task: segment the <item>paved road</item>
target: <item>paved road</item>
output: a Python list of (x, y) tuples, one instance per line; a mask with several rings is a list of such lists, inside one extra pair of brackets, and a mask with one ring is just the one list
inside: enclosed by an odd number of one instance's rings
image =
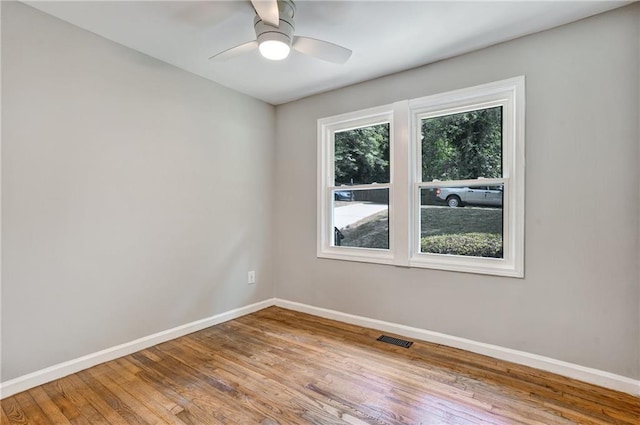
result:
[(385, 204), (363, 203), (354, 203), (335, 208), (334, 213), (334, 226), (340, 229), (381, 211), (387, 210), (388, 206)]

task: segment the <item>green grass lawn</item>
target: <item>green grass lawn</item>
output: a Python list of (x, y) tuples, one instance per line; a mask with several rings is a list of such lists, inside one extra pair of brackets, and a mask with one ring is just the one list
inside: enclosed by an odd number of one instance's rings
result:
[(481, 233), (502, 233), (502, 210), (498, 208), (490, 208), (468, 207), (461, 208), (439, 207), (428, 207), (421, 209), (421, 237), (448, 234)]
[(389, 237), (388, 212), (384, 211), (372, 215), (352, 225), (346, 227), (342, 232), (345, 237), (342, 241), (342, 246), (363, 247), (370, 248), (389, 249)]
[[(434, 206), (421, 209), (421, 233), (423, 252), (431, 252), (447, 254), (474, 255), (474, 249), (469, 249), (469, 244), (478, 244), (479, 256), (502, 257), (502, 210), (498, 208), (485, 208), (473, 207), (455, 208)], [(388, 249), (389, 245), (388, 235), (389, 231), (388, 218), (388, 213), (384, 211), (369, 217), (344, 229), (342, 232), (345, 237), (342, 241), (342, 246), (347, 246)], [(431, 236), (450, 235), (446, 238), (431, 238)], [(463, 243), (456, 243), (456, 238)], [(462, 245), (467, 245), (463, 250)]]

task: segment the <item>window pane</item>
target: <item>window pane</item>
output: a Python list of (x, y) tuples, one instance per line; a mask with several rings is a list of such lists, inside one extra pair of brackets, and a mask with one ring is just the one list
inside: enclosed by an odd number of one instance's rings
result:
[(335, 185), (352, 185), (378, 183), (390, 183), (389, 153), (389, 135), (390, 127), (389, 122), (335, 133)]
[(428, 253), (482, 257), (503, 258), (503, 185), (493, 186), (483, 186), (458, 187), (426, 188), (421, 189), (420, 219), (421, 223), (421, 252)]
[(480, 177), (489, 178), (502, 178), (502, 106), (490, 108), (424, 119), (421, 124), (422, 138), (422, 181), (476, 179)]
[(337, 189), (333, 191), (333, 223), (334, 227), (333, 246), (344, 246), (366, 248), (389, 249), (389, 222), (388, 218), (389, 204), (389, 189), (375, 189), (347, 190)]

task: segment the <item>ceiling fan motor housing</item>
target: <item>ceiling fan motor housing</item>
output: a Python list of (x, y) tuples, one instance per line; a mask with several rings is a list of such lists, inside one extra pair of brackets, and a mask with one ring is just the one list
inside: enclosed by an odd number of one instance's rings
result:
[(279, 27), (275, 27), (265, 23), (258, 15), (254, 19), (254, 27), (258, 43), (268, 40), (278, 40), (291, 46), (293, 35), (295, 29), (294, 22), (295, 7), (292, 1), (288, 0), (278, 0), (279, 14)]

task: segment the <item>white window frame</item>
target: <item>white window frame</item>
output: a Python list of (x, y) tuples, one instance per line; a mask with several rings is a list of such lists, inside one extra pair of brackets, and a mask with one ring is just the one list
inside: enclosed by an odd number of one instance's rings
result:
[[(393, 151), (394, 140), (393, 133), (394, 126), (393, 119), (393, 109), (391, 105), (383, 106), (318, 120), (318, 150), (319, 165), (318, 170), (318, 248), (317, 253), (318, 257), (349, 260), (387, 264), (392, 264), (394, 248), (394, 230), (390, 221), (389, 226), (389, 250), (338, 246), (333, 246), (333, 190), (339, 189), (343, 186), (335, 186), (334, 174), (335, 170), (334, 151), (335, 133), (352, 129), (366, 127), (388, 122), (390, 126), (390, 139), (389, 143), (390, 155)], [(392, 209), (394, 189), (394, 161), (390, 159), (390, 182), (383, 184), (369, 184), (346, 186), (349, 190), (358, 189), (389, 189), (389, 214), (390, 220), (394, 213)]]
[[(525, 148), (524, 144), (525, 106), (525, 78), (521, 76), (509, 79), (373, 108), (318, 120), (318, 238), (317, 257), (368, 262), (394, 265), (524, 278), (524, 206)], [(444, 182), (421, 182), (421, 120), (426, 118), (488, 108), (502, 105), (503, 130), (502, 135), (502, 178), (445, 182), (448, 186), (503, 184), (503, 259), (420, 253), (420, 188), (441, 187)], [(332, 222), (334, 181), (333, 134), (338, 131), (382, 123), (390, 121), (390, 159), (391, 173), (389, 186), (389, 250), (332, 246), (333, 230)], [(372, 185), (362, 185), (373, 189)]]

